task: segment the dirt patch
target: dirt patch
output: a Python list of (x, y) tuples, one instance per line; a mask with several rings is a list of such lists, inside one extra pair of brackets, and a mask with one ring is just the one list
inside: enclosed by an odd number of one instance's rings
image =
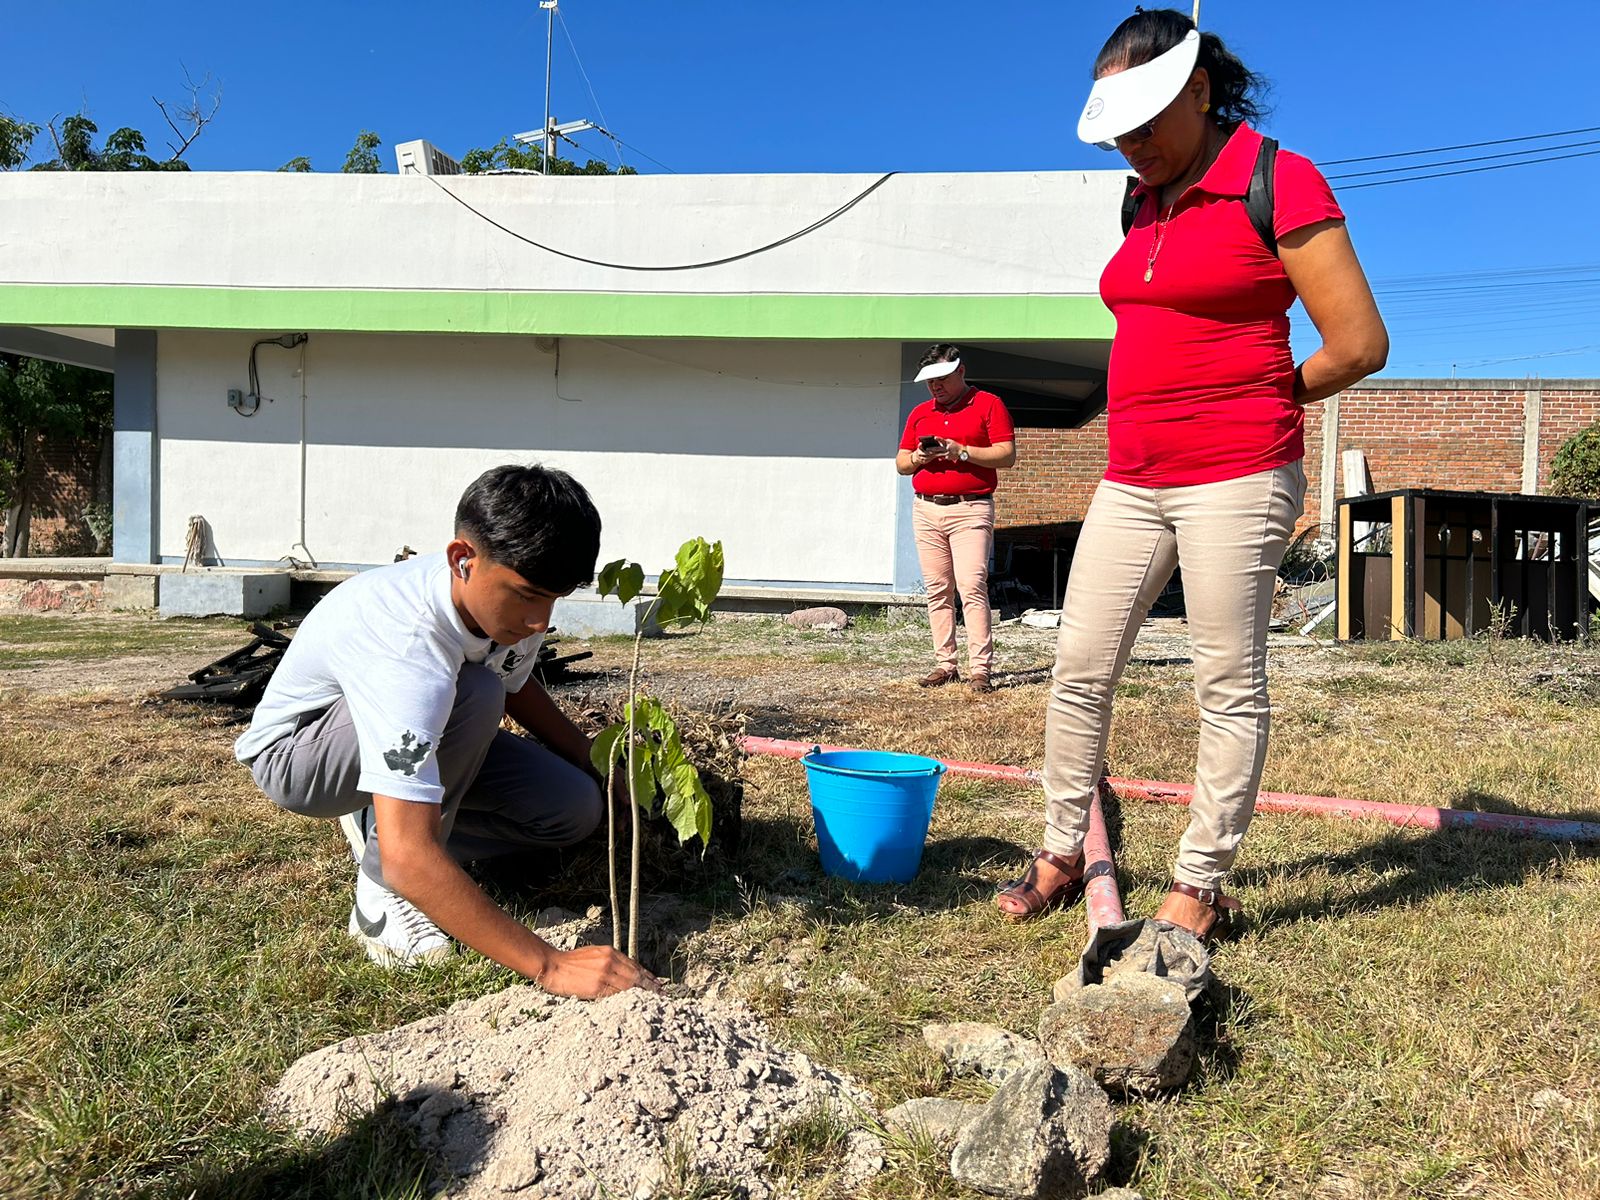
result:
[[(647, 1197), (680, 1179), (735, 1181), (752, 1200), (775, 1195), (771, 1149), (792, 1125), (815, 1122), (820, 1112), (843, 1129), (873, 1113), (869, 1099), (857, 1085), (774, 1043), (759, 1018), (737, 1002), (629, 991), (595, 1003), (556, 999), (531, 986), (517, 986), (394, 1030), (347, 1040), (302, 1058), (287, 1071), (266, 1105), (307, 1133), (332, 1134), (392, 1096), (394, 1115), (414, 1129), (421, 1148), (435, 1157), (442, 1177), (430, 1183), (457, 1197)], [(884, 1165), (877, 1139), (858, 1128), (840, 1138), (839, 1175), (851, 1192)]]

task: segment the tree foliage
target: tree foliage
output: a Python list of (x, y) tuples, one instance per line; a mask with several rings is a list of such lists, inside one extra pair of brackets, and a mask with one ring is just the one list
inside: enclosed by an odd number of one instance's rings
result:
[(363, 130), (358, 134), (354, 144), (348, 153), (341, 171), (345, 173), (364, 174), (373, 174), (382, 173), (383, 168), (377, 151), (382, 142), (377, 134), (368, 130)]
[(1564, 442), (1553, 457), (1551, 465), (1550, 492), (1554, 494), (1600, 500), (1600, 421), (1578, 432)]
[[(541, 147), (511, 142), (503, 138), (492, 147), (470, 149), (459, 159), (464, 173), (475, 174), (498, 170), (518, 170), (542, 173), (544, 155)], [(609, 163), (591, 158), (581, 166), (558, 155), (551, 155), (549, 174), (565, 176), (584, 175), (593, 176), (638, 174), (634, 168), (627, 166), (613, 168)]]
[(6, 513), (6, 534), (0, 549), (6, 557), (26, 556), (31, 505), (26, 486), (31, 454), (39, 437), (75, 439), (98, 435), (112, 420), (111, 376), (94, 370), (0, 353), (0, 509)]

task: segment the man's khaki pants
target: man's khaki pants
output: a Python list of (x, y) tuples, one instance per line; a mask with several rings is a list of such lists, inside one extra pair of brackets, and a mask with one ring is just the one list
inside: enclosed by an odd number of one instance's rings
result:
[(1139, 627), (1176, 567), (1180, 564), (1201, 718), (1197, 770), (1189, 825), (1180, 846), (1173, 878), (1198, 888), (1216, 888), (1231, 865), (1252, 816), (1267, 746), (1270, 713), (1266, 672), (1266, 636), (1278, 567), (1303, 506), (1306, 480), (1300, 462), (1222, 483), (1149, 489), (1103, 481), (1097, 489), (1074, 554), (1063, 611), (1047, 715), (1045, 743), (1046, 849), (1070, 857), (1079, 853), (1088, 822), (1089, 803), (1101, 772), (1108, 737), (1114, 689), (1130, 655)]
[(988, 591), (988, 572), (993, 543), (995, 503), (991, 495), (943, 505), (917, 497), (913, 501), (913, 531), (923, 580), (927, 592), (929, 617), (938, 666), (953, 670), (957, 667), (955, 596), (959, 591), (967, 634), (969, 675), (990, 673), (992, 659), (991, 615)]

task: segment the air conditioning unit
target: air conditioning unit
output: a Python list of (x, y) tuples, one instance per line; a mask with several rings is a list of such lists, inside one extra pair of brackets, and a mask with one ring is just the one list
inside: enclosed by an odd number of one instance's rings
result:
[(462, 173), (461, 164), (424, 140), (415, 140), (395, 145), (398, 172), (402, 175), (458, 175)]

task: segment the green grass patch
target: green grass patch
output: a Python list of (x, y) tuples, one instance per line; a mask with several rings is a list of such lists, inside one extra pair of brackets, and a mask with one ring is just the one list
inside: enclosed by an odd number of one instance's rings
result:
[(0, 670), (37, 665), (44, 662), (65, 659), (90, 663), (124, 655), (186, 651), (237, 634), (242, 646), (249, 637), (248, 622), (228, 618), (153, 620), (133, 617), (55, 616), (0, 616)]
[[(436, 969), (394, 976), (367, 963), (345, 936), (353, 868), (334, 828), (278, 814), (230, 757), (236, 730), (205, 714), (4, 692), (0, 697), (0, 1150), (0, 1194), (9, 1197), (424, 1197), (434, 1166), (382, 1111), (334, 1138), (300, 1141), (259, 1114), (260, 1098), (294, 1058), (336, 1040), (420, 1017), (512, 982), (512, 975), (468, 954)], [(1231, 884), (1250, 918), (1242, 937), (1217, 951), (1218, 984), (1199, 1007), (1200, 1066), (1181, 1094), (1119, 1105), (1111, 1179), (1165, 1200), (1231, 1197), (1532, 1200), (1600, 1195), (1600, 851), (1529, 840), (1262, 813), (1251, 827)], [(735, 874), (698, 879), (689, 901), (709, 910), (708, 925), (677, 947), (673, 972), (723, 980), (769, 1019), (780, 1039), (861, 1080), (884, 1107), (921, 1094), (983, 1100), (984, 1085), (948, 1076), (920, 1038), (928, 1021), (980, 1020), (1031, 1033), (1054, 980), (1073, 968), (1085, 934), (1081, 907), (1020, 926), (1002, 920), (990, 898), (1040, 841), (1038, 790), (945, 778), (919, 876), (907, 885), (855, 886), (820, 875), (802, 768), (788, 761), (747, 762), (745, 851)], [(1600, 811), (1600, 705), (1529, 681), (1600, 666), (1594, 651), (1484, 641), (1442, 649), (1418, 645), (1302, 650), (1274, 657), (1274, 734), (1265, 786), (1284, 790), (1578, 816)], [(828, 741), (1038, 767), (1047, 681), (1041, 672), (981, 699), (957, 687), (924, 692), (902, 678), (864, 683), (860, 664), (927, 658), (926, 629), (848, 630), (839, 641), (806, 643), (775, 622), (716, 622), (706, 632), (651, 644), (659, 677), (804, 677), (835, 706)], [(1117, 774), (1182, 781), (1192, 777), (1199, 722), (1189, 666), (1141, 664), (1123, 685), (1109, 753)], [(1182, 808), (1127, 804), (1111, 811), (1125, 906), (1141, 916), (1159, 904), (1188, 815)], [(0, 619), (0, 649), (84, 656), (169, 648), (184, 628), (154, 621), (115, 633), (73, 620)], [(872, 1198), (967, 1198), (933, 1146), (891, 1136), (887, 1171), (867, 1189)], [(773, 1157), (802, 1197), (835, 1195), (836, 1130), (820, 1118), (786, 1132)], [(661, 1196), (721, 1200), (740, 1182), (697, 1179), (669, 1150)], [(998, 649), (1019, 667), (1048, 660), (1048, 640), (1006, 628)], [(519, 914), (600, 883), (565, 877), (561, 897), (510, 893)], [(629, 652), (622, 641), (600, 645), (597, 666)]]

